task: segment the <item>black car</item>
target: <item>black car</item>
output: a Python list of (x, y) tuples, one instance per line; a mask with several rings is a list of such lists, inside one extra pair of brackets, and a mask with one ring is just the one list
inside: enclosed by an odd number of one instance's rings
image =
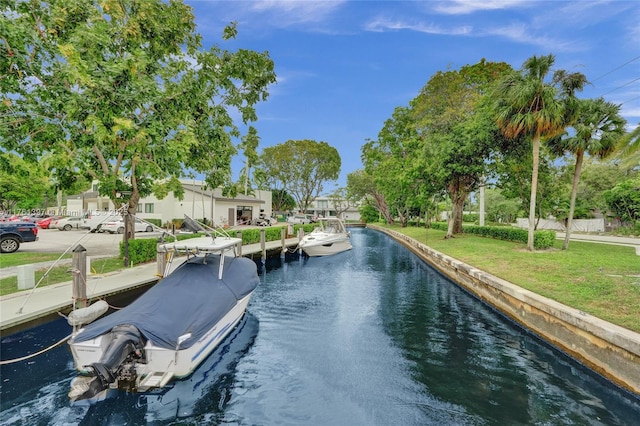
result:
[(36, 224), (31, 222), (0, 222), (0, 253), (12, 253), (18, 250), (21, 243), (36, 241), (38, 238), (38, 228)]

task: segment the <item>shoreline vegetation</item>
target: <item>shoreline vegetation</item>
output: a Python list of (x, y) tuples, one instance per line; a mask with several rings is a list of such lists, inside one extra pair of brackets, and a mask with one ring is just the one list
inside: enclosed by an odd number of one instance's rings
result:
[[(556, 240), (551, 249), (529, 252), (525, 244), (510, 242), (467, 234), (459, 234), (454, 238), (444, 240), (445, 231), (420, 227), (403, 227), (377, 224), (408, 236), (436, 250), (535, 293), (633, 331), (640, 332), (640, 260), (633, 247), (573, 241), (568, 250), (562, 250), (562, 240)], [(2, 265), (6, 267), (43, 261), (42, 254), (21, 252), (12, 254), (3, 254)], [(97, 259), (93, 264), (94, 273), (103, 274), (112, 273), (123, 268), (120, 257)], [(41, 282), (39, 287), (71, 280), (67, 264), (53, 268)], [(0, 296), (17, 292), (17, 276), (0, 279)], [(36, 270), (36, 284), (48, 269)], [(55, 260), (59, 255), (52, 254), (47, 260)]]

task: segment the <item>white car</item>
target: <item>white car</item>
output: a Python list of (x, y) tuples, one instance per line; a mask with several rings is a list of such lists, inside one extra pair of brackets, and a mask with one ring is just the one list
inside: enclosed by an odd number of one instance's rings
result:
[(94, 211), (86, 213), (83, 217), (82, 223), (80, 226), (81, 229), (88, 229), (92, 232), (100, 232), (101, 227), (106, 223), (110, 221), (114, 221), (120, 219), (121, 215), (112, 211)]
[(311, 220), (304, 214), (297, 214), (295, 215), (287, 218), (287, 222), (289, 223), (298, 224), (307, 224), (311, 223)]
[(71, 216), (69, 217), (61, 218), (52, 222), (50, 225), (50, 228), (55, 228), (62, 231), (68, 231), (72, 229), (80, 229), (82, 224), (83, 218), (79, 216)]
[[(122, 219), (112, 220), (103, 223), (98, 232), (107, 232), (112, 233), (123, 234), (125, 229), (125, 225)], [(144, 222), (137, 218), (135, 218), (135, 232), (151, 232), (155, 229), (151, 224)]]

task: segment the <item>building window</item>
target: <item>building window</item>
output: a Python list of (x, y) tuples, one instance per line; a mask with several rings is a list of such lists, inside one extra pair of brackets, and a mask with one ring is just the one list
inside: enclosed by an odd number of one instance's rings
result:
[(143, 204), (139, 203), (136, 208), (136, 213), (141, 213), (142, 211), (142, 205)]
[(152, 203), (145, 203), (144, 207), (145, 209), (144, 213), (154, 213), (154, 204)]
[(316, 208), (319, 209), (328, 209), (328, 200), (316, 200)]
[(92, 189), (90, 189), (94, 192), (98, 192), (99, 190), (99, 183), (93, 183), (92, 185)]

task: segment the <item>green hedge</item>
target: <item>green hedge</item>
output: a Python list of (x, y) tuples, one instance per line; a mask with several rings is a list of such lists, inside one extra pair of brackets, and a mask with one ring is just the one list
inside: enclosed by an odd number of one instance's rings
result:
[[(528, 229), (499, 226), (485, 226), (463, 225), (463, 232), (480, 236), (527, 244), (528, 240)], [(534, 232), (534, 249), (545, 249), (553, 247), (556, 236), (555, 231), (547, 230), (538, 230)], [(443, 231), (447, 231), (449, 225), (445, 222), (432, 222), (430, 225), (431, 228)]]
[[(157, 248), (158, 240), (155, 238), (147, 238), (145, 239), (132, 239), (128, 241), (129, 260), (131, 265), (135, 265), (147, 262), (156, 259)], [(125, 251), (125, 246), (124, 242), (120, 242), (120, 256), (124, 259)]]

